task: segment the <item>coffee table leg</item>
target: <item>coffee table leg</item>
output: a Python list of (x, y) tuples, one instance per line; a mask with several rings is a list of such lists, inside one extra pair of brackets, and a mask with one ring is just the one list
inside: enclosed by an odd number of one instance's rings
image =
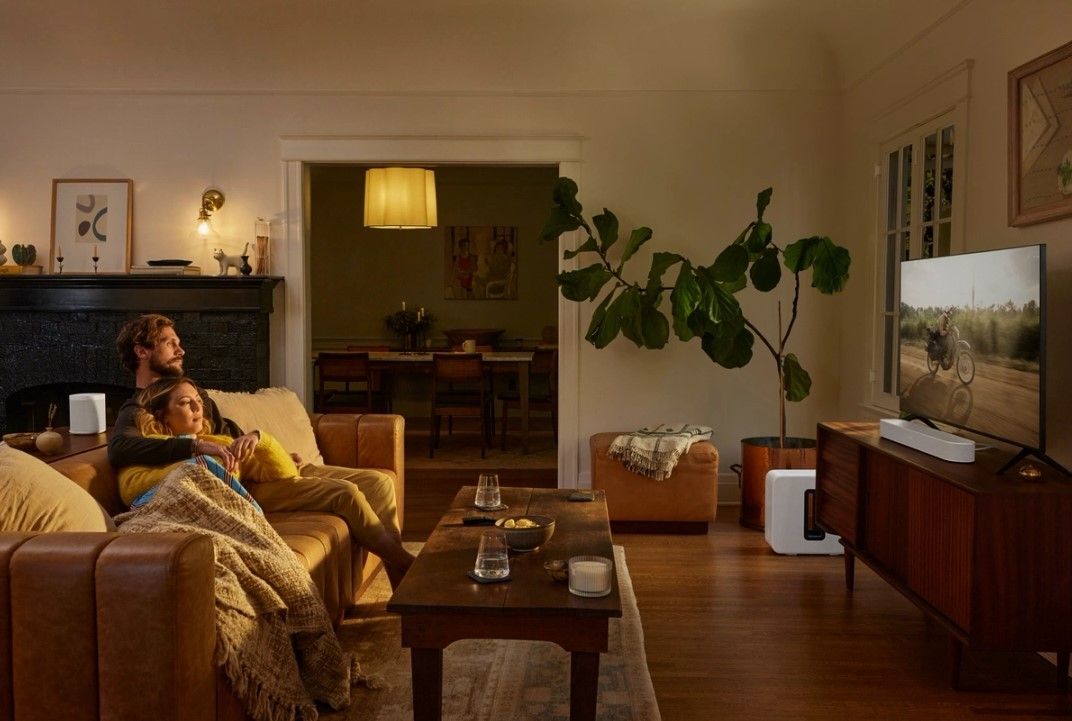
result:
[(411, 648), (412, 697), (413, 701), (413, 721), (440, 721), (442, 709), (442, 648)]
[(598, 681), (600, 657), (599, 653), (583, 652), (572, 652), (571, 658), (570, 717), (571, 721), (593, 721), (596, 716), (596, 710), (598, 691)]

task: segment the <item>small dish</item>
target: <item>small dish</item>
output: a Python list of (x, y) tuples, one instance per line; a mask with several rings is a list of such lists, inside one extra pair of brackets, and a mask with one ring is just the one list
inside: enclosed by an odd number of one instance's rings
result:
[(546, 572), (553, 581), (567, 581), (569, 576), (568, 564), (566, 560), (557, 559), (546, 561), (543, 565)]
[(32, 432), (23, 432), (21, 433), (10, 433), (3, 435), (2, 440), (11, 447), (19, 450), (28, 451), (36, 449), (35, 443), (38, 433)]
[(193, 260), (179, 259), (159, 259), (155, 260), (148, 260), (146, 265), (153, 266), (187, 266), (191, 264)]

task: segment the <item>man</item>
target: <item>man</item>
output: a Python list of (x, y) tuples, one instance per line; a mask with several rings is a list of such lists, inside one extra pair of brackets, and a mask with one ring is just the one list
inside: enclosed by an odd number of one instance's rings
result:
[[(249, 491), (265, 511), (320, 511), (343, 517), (356, 541), (383, 559), (392, 586), (397, 584), (415, 558), (402, 547), (393, 482), (387, 474), (376, 471), (327, 466), (301, 465), (299, 478), (263, 483), (250, 483)], [(108, 447), (109, 460), (116, 469), (132, 465), (165, 465), (200, 455), (214, 455), (229, 471), (252, 453), (260, 438), (256, 429), (245, 433), (234, 423), (222, 417), (214, 401), (206, 397), (203, 401), (203, 415), (211, 421), (215, 433), (231, 436), (236, 440), (228, 447), (202, 439), (178, 438), (157, 439), (142, 437), (135, 421), (139, 406), (134, 399), (128, 400), (120, 409)], [(184, 353), (172, 320), (160, 314), (149, 314), (130, 321), (121, 329), (116, 341), (118, 354), (123, 364), (134, 376), (136, 389), (144, 388), (163, 376), (183, 376)]]

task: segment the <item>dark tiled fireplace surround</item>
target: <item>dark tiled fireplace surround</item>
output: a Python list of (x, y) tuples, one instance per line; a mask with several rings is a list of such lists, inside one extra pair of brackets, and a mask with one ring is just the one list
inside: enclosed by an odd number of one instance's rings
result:
[(132, 378), (119, 362), (114, 345), (117, 332), (124, 322), (146, 312), (160, 312), (174, 319), (185, 350), (187, 371), (205, 386), (227, 390), (251, 390), (269, 385), (269, 315), (273, 309), (272, 292), (279, 278), (251, 278), (56, 275), (0, 277), (0, 432), (43, 429), (48, 403), (55, 402), (59, 409), (56, 425), (65, 425), (70, 392), (106, 392), (110, 423), (119, 404), (130, 395)]

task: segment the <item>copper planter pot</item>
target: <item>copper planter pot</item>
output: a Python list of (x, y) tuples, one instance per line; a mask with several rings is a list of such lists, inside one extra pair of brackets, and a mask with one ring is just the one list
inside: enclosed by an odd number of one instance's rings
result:
[(765, 518), (765, 481), (768, 471), (775, 469), (815, 469), (817, 457), (816, 440), (806, 438), (786, 437), (786, 447), (779, 447), (779, 437), (754, 437), (742, 439), (742, 463), (731, 465), (731, 469), (737, 473), (741, 490), (740, 525), (757, 530), (764, 530)]

